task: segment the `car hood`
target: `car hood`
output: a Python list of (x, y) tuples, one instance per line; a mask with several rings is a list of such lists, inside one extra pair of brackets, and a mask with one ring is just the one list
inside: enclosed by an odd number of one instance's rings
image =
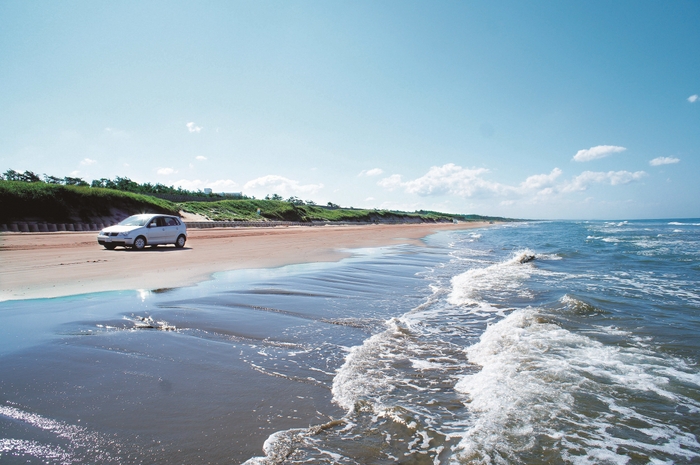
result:
[(102, 232), (113, 233), (130, 232), (139, 229), (143, 228), (145, 226), (132, 226), (114, 225), (116, 226), (111, 226), (103, 229)]

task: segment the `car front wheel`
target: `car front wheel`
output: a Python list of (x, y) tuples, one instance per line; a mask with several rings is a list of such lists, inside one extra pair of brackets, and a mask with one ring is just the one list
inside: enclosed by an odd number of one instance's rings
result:
[(186, 240), (186, 238), (184, 235), (180, 235), (177, 239), (175, 245), (178, 248), (183, 248), (185, 244)]
[(104, 248), (108, 250), (114, 250), (116, 246), (113, 244), (103, 244)]
[(146, 245), (146, 241), (145, 237), (141, 236), (139, 236), (134, 240), (133, 244), (133, 248), (137, 250), (142, 250), (144, 249)]

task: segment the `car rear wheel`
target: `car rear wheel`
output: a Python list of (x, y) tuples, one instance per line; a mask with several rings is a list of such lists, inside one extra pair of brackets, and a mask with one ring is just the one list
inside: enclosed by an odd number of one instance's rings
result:
[(146, 245), (146, 241), (145, 237), (141, 236), (139, 236), (134, 240), (133, 244), (133, 248), (137, 250), (142, 250), (144, 249)]
[(184, 235), (180, 235), (177, 239), (175, 245), (178, 248), (183, 248), (186, 242), (186, 238)]

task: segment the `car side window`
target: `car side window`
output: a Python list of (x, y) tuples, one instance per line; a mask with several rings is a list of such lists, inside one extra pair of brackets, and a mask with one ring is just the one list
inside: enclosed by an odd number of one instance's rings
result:
[(157, 218), (155, 218), (151, 220), (148, 226), (151, 227), (156, 227), (158, 225), (157, 222)]
[(165, 221), (166, 226), (177, 226), (176, 220), (172, 218), (167, 217), (166, 216)]

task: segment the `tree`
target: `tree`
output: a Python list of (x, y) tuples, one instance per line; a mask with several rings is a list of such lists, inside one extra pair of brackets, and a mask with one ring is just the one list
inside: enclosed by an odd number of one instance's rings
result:
[(64, 177), (62, 182), (66, 185), (81, 186), (89, 186), (89, 184), (81, 178), (77, 177)]
[(19, 174), (20, 179), (18, 179), (18, 180), (31, 183), (36, 182), (42, 182), (41, 178), (36, 173), (26, 170), (23, 174)]
[(327, 205), (329, 208), (340, 208), (339, 205), (335, 204), (331, 202), (328, 202)]
[(21, 180), (20, 178), (21, 174), (15, 171), (16, 170), (8, 169), (4, 174), (4, 179), (10, 181), (17, 181)]
[(283, 197), (277, 194), (272, 194), (272, 196), (271, 197), (268, 193), (265, 198), (267, 200), (272, 200), (283, 201)]
[(44, 182), (48, 183), (49, 184), (62, 184), (62, 179), (59, 178), (54, 176), (49, 176), (45, 174), (44, 175)]
[(286, 201), (287, 202), (297, 206), (304, 205), (304, 201), (295, 196), (291, 196), (293, 197), (289, 197)]

